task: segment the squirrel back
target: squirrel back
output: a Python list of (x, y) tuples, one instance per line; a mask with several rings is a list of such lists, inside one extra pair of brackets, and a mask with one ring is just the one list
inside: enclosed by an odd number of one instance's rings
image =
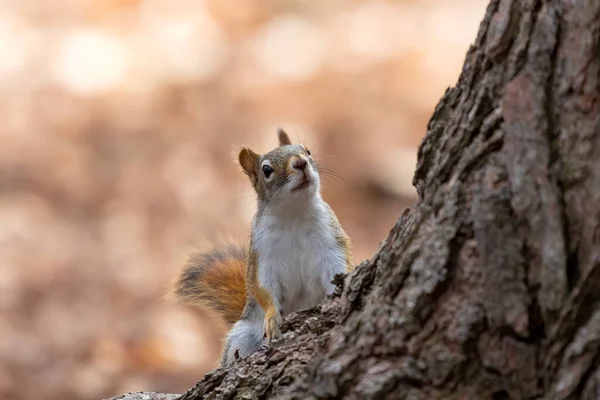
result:
[(192, 306), (208, 312), (216, 313), (224, 319), (228, 325), (235, 323), (240, 317), (245, 306), (247, 297), (245, 280), (246, 270), (246, 249), (230, 244), (222, 246), (218, 246), (206, 252), (196, 252), (191, 255), (171, 289), (170, 297), (180, 303)]

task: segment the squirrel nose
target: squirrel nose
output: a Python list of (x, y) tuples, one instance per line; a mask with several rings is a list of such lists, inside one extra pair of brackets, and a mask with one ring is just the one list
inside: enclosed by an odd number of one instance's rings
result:
[(298, 158), (293, 162), (292, 166), (294, 169), (303, 170), (306, 168), (307, 164), (307, 163), (306, 159), (302, 158)]

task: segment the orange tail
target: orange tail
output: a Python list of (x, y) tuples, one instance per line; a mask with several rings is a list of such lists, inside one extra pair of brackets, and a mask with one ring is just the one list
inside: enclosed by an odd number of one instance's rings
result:
[(244, 249), (233, 245), (227, 245), (222, 247), (214, 248), (208, 252), (192, 254), (176, 281), (170, 296), (180, 303), (211, 311), (218, 314), (229, 324), (233, 324), (240, 318), (246, 302), (246, 292), (245, 281), (246, 265)]

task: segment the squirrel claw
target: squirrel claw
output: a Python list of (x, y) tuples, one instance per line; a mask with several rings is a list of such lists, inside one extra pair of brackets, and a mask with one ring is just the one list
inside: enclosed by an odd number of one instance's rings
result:
[(264, 330), (266, 338), (269, 343), (273, 339), (275, 339), (281, 336), (281, 332), (279, 326), (282, 321), (281, 314), (276, 314), (272, 316), (265, 319)]
[(260, 351), (267, 351), (270, 347), (268, 342), (263, 342), (260, 348)]

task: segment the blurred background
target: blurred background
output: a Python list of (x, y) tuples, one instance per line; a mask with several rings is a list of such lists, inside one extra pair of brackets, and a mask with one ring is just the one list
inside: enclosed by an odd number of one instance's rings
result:
[(324, 194), (354, 241), (356, 263), (371, 256), (405, 207), (416, 201), (412, 180), (417, 150), (432, 111), (447, 87), (455, 84), (468, 48), (474, 39), (488, 0), (313, 1), (302, 0), (2, 0), (0, 4), (0, 399), (29, 399), (99, 399), (131, 390), (183, 392), (215, 366), (225, 326), (197, 312), (166, 304), (161, 297), (192, 247), (226, 239), (245, 242), (255, 205), (250, 185), (233, 160), (232, 151), (241, 144), (264, 152), (276, 145), (276, 127), (283, 127), (294, 138), (308, 145), (321, 163), (339, 172), (339, 179), (324, 179)]

